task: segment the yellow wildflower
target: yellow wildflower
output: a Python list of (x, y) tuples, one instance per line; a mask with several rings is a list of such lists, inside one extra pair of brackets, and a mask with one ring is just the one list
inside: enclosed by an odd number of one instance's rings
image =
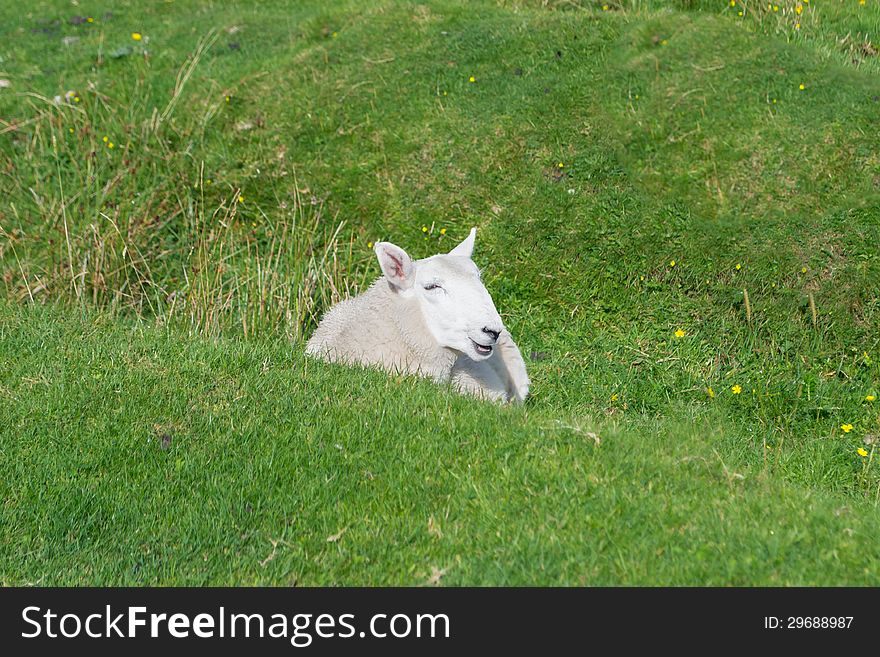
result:
[(706, 391), (709, 398), (714, 399), (715, 397), (715, 393), (712, 387), (710, 386), (709, 388), (708, 386)]
[(136, 41), (140, 41), (142, 40), (142, 36), (141, 34), (137, 32), (133, 32), (132, 34), (131, 32), (131, 38)]
[(844, 433), (848, 433), (852, 431), (854, 427), (853, 426), (852, 424), (842, 424), (840, 428)]
[(736, 395), (741, 394), (742, 390), (741, 386), (737, 384), (733, 385), (731, 389), (732, 393)]
[(736, 0), (730, 0), (729, 4), (731, 7), (735, 7), (736, 5)]
[(619, 394), (615, 393), (611, 395), (611, 400), (612, 402), (616, 402), (618, 399), (618, 395)]
[(474, 76), (470, 76), (469, 79), (469, 83), (475, 83), (475, 78)]
[(108, 136), (104, 136), (102, 139), (103, 142), (107, 143), (109, 140)]
[(799, 86), (799, 90), (805, 90), (805, 86), (802, 82)]
[(860, 446), (857, 450), (857, 454), (863, 458), (868, 456), (868, 452), (865, 448), (861, 447)]
[(445, 235), (447, 231), (448, 230), (444, 227), (445, 228), (441, 228), (439, 232), (440, 232), (440, 235)]
[(798, 5), (797, 7), (796, 5), (795, 12), (798, 16), (799, 15), (801, 14), (803, 9), (802, 6)]
[(674, 335), (678, 338), (681, 338), (685, 336), (685, 331), (681, 329), (677, 329), (679, 330), (676, 330)]
[(92, 17), (88, 17), (87, 20), (88, 23), (92, 23), (94, 22), (94, 18)]
[(428, 227), (426, 226), (422, 226), (422, 231), (423, 233), (427, 233), (428, 231)]
[(739, 264), (736, 264), (735, 268), (736, 270), (740, 270), (741, 268), (741, 264), (737, 263)]
[(872, 394), (869, 394), (865, 396), (865, 401), (870, 402), (872, 402), (876, 400), (876, 396)]
[(674, 267), (676, 266), (676, 262), (675, 260), (671, 260), (669, 264), (670, 267)]
[(243, 203), (245, 202), (245, 198), (243, 195), (239, 195), (238, 200), (239, 203)]
[(373, 242), (369, 240), (367, 244), (368, 248), (372, 248), (373, 246)]
[(115, 145), (114, 144), (113, 142), (108, 142), (107, 146), (109, 147), (107, 148), (113, 149)]

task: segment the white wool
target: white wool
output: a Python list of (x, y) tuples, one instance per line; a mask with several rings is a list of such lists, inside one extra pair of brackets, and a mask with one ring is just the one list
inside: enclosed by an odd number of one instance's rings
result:
[[(475, 234), (473, 229), (470, 236), (450, 253), (412, 262), (403, 250), (389, 243), (378, 243), (375, 249), (384, 273), (363, 295), (337, 303), (325, 315), (306, 346), (306, 353), (333, 362), (365, 364), (393, 372), (404, 372), (427, 377), (441, 383), (450, 383), (462, 392), (491, 400), (522, 402), (528, 394), (529, 384), (524, 361), (509, 332), (504, 327), (470, 257)], [(479, 348), (492, 350), (487, 358)]]

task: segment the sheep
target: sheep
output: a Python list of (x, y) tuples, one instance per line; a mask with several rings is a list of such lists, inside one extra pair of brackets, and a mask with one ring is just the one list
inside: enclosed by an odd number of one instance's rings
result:
[(378, 242), (373, 246), (383, 274), (363, 294), (336, 304), (324, 316), (306, 346), (306, 354), (332, 362), (359, 363), (393, 372), (405, 372), (430, 378), (439, 383), (449, 383), (462, 393), (498, 402), (523, 402), (528, 394), (529, 382), (524, 361), (518, 348), (502, 321), (471, 257), (476, 235), (474, 227), (466, 239), (449, 252), (414, 261), (403, 249), (389, 242)]

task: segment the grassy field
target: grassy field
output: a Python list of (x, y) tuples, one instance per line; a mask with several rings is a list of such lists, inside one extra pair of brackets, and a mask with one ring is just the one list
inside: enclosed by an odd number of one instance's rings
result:
[[(552, 2), (78, 2), (0, 4), (0, 542), (0, 582), (11, 584), (593, 584), (879, 585), (880, 529), (880, 180), (880, 2)], [(475, 260), (530, 369), (534, 394), (523, 407), (495, 407), (419, 380), (311, 362), (301, 348), (325, 308), (379, 275), (370, 243), (387, 238), (420, 257), (454, 246), (474, 224), (479, 227)]]

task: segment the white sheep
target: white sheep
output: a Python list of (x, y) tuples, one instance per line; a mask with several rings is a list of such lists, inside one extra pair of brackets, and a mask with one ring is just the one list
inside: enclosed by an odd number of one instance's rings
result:
[(387, 370), (417, 374), (442, 383), (450, 382), (460, 391), (496, 401), (522, 402), (528, 394), (529, 382), (524, 361), (517, 346), (505, 328), (490, 296), (480, 279), (480, 272), (471, 259), (476, 232), (474, 227), (467, 238), (450, 252), (415, 261), (401, 248), (388, 242), (379, 242), (374, 247), (383, 275), (363, 294), (336, 304), (327, 312), (307, 344), (305, 353), (330, 361), (367, 364)]

